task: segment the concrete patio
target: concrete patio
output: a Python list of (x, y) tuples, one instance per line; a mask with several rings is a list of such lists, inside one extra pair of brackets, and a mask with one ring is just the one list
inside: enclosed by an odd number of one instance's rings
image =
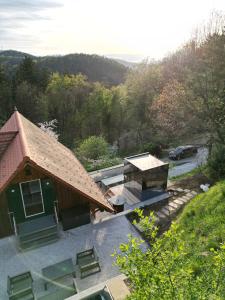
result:
[(26, 271), (31, 270), (34, 281), (34, 290), (37, 295), (43, 292), (44, 286), (41, 269), (49, 265), (59, 262), (68, 258), (72, 258), (75, 265), (75, 254), (79, 252), (94, 246), (99, 257), (101, 268), (101, 272), (82, 279), (79, 278), (79, 272), (76, 270), (77, 275), (76, 280), (78, 291), (82, 291), (116, 276), (120, 274), (120, 273), (117, 267), (113, 266), (113, 259), (111, 255), (114, 249), (118, 248), (120, 244), (127, 241), (127, 235), (131, 233), (135, 236), (139, 236), (138, 232), (134, 228), (124, 215), (120, 215), (96, 224), (90, 224), (66, 231), (60, 231), (60, 240), (50, 245), (26, 252), (18, 252), (15, 242), (15, 237), (9, 237), (0, 240), (0, 299), (4, 300), (8, 299), (7, 292), (7, 276), (13, 276)]

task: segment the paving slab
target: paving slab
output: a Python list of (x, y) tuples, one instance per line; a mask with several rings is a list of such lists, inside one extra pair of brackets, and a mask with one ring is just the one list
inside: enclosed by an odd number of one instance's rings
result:
[[(119, 245), (128, 241), (127, 235), (131, 234), (136, 237), (141, 237), (132, 224), (128, 221), (126, 217), (122, 215), (98, 224), (89, 224), (73, 229), (66, 231), (60, 231), (60, 239), (56, 242), (30, 251), (22, 252), (18, 252), (15, 242), (15, 237), (13, 236), (2, 239), (0, 239), (0, 300), (8, 300), (6, 289), (7, 289), (7, 276), (13, 276), (30, 270), (34, 279), (34, 290), (37, 295), (44, 290), (43, 278), (41, 270), (45, 267), (59, 262), (69, 258), (72, 258), (75, 265), (75, 256), (77, 252), (81, 252), (94, 246), (98, 255), (101, 268), (101, 272), (95, 274), (82, 279), (79, 278), (79, 272), (77, 271), (76, 283), (79, 291), (81, 291), (112, 278), (120, 274), (119, 269), (113, 265), (114, 259), (111, 255), (114, 251), (114, 249), (118, 249)], [(143, 247), (148, 247), (144, 243)]]
[(120, 276), (113, 278), (107, 282), (107, 286), (110, 291), (111, 295), (112, 295), (114, 300), (122, 300), (126, 299), (126, 297), (130, 295), (130, 292), (127, 286), (124, 281), (125, 280), (121, 280)]
[(166, 209), (168, 209), (170, 213), (174, 213), (172, 212), (176, 211), (176, 208), (173, 207), (169, 205), (168, 206), (167, 204)]
[(156, 215), (161, 219), (163, 219), (167, 218), (167, 215), (163, 214), (162, 212), (158, 211), (157, 213), (156, 211)]
[(179, 205), (173, 201), (174, 202), (170, 202), (169, 205), (170, 206), (171, 206), (176, 209), (180, 208), (179, 207)]
[(174, 202), (181, 206), (182, 206), (186, 203), (183, 201), (181, 201), (183, 200), (179, 198), (175, 200), (174, 201)]
[(179, 199), (184, 200), (182, 201), (186, 203), (189, 202), (190, 198), (188, 197), (182, 197)]
[(187, 194), (186, 195), (187, 197), (192, 198), (193, 198), (193, 194), (190, 192)]
[(159, 211), (169, 217), (170, 215), (170, 211), (168, 209), (164, 208), (163, 208)]

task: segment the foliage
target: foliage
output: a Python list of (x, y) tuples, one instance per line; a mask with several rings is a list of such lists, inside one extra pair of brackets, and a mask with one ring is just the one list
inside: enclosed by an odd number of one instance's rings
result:
[(160, 157), (162, 150), (162, 149), (161, 145), (157, 143), (158, 144), (154, 143), (146, 143), (148, 144), (144, 144), (142, 148), (143, 153), (144, 152), (148, 152), (152, 155), (157, 156), (155, 157)]
[(19, 112), (20, 112), (26, 116), (26, 117), (34, 122), (38, 122), (42, 121), (47, 118), (47, 105), (44, 97), (37, 86), (34, 86), (30, 83), (26, 81), (22, 81), (19, 85), (16, 86), (15, 93), (15, 104)]
[(59, 73), (62, 75), (66, 74), (71, 75), (75, 75), (81, 73), (88, 77), (89, 81), (96, 81), (103, 82), (108, 85), (116, 85), (122, 83), (124, 80), (127, 72), (127, 68), (122, 65), (114, 60), (104, 57), (96, 55), (80, 54), (72, 54), (61, 56), (56, 56), (36, 57), (29, 54), (10, 50), (12, 51), (1, 51), (0, 56), (0, 60), (10, 74), (13, 74), (17, 68), (25, 58), (31, 59), (36, 62), (37, 67), (41, 70), (42, 69), (46, 69), (52, 73)]
[(225, 241), (223, 233), (225, 229), (224, 213), (225, 205), (224, 199), (225, 189), (225, 182), (222, 182), (205, 193), (198, 196), (186, 207), (176, 223), (173, 223), (170, 229), (160, 236), (157, 236), (158, 230), (155, 224), (154, 216), (151, 212), (150, 217), (144, 217), (143, 212), (138, 209), (139, 223), (150, 245), (147, 249), (143, 239), (128, 236), (128, 243), (121, 245), (119, 250), (115, 251), (116, 264), (120, 267), (120, 270), (128, 276), (132, 292), (128, 299), (142, 299), (146, 300), (157, 299), (203, 299), (224, 299), (225, 289), (224, 285), (225, 275)]
[(103, 156), (109, 155), (109, 146), (103, 137), (99, 136), (91, 136), (83, 141), (76, 150), (75, 150), (79, 157), (80, 157), (83, 159), (91, 159), (96, 160), (102, 157)]
[(160, 95), (155, 100), (151, 108), (155, 112), (156, 116), (155, 121), (155, 126), (159, 127), (166, 139), (168, 139), (180, 137), (186, 133), (191, 127), (187, 125), (191, 124), (192, 119), (192, 115), (188, 114), (188, 111), (186, 107), (187, 97), (186, 92), (184, 88), (181, 83), (176, 80), (172, 80), (165, 85)]
[(225, 178), (225, 146), (220, 144), (218, 145), (217, 143), (213, 149), (210, 158), (208, 162), (208, 171), (211, 178), (217, 181), (221, 179)]
[(4, 67), (0, 67), (0, 122), (3, 123), (11, 114), (15, 105), (22, 114), (33, 122), (38, 123), (48, 120), (57, 119), (58, 125), (59, 141), (72, 149), (75, 144), (86, 139), (91, 136), (103, 136), (109, 144), (117, 146), (119, 153), (133, 154), (137, 151), (150, 147), (150, 153), (157, 153), (150, 144), (181, 144), (188, 137), (198, 134), (206, 134), (210, 137), (208, 143), (211, 150), (213, 144), (225, 144), (225, 116), (224, 93), (225, 61), (224, 42), (225, 44), (224, 18), (216, 15), (202, 35), (192, 39), (177, 51), (160, 61), (146, 61), (129, 71), (115, 61), (97, 56), (78, 54), (55, 57), (44, 57), (40, 58), (13, 51), (1, 51), (0, 56), (0, 61)]
[(88, 172), (94, 171), (97, 170), (114, 166), (122, 163), (124, 161), (119, 157), (113, 156), (113, 157), (106, 155), (108, 156), (104, 156), (97, 160), (89, 160), (83, 161), (85, 167)]

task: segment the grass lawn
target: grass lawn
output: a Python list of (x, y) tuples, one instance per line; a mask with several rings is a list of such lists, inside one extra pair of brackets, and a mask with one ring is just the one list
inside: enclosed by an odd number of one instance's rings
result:
[(181, 175), (175, 176), (170, 178), (170, 181), (175, 181), (183, 179), (194, 176), (194, 175), (202, 173), (203, 174), (207, 176), (208, 175), (207, 171), (207, 167), (205, 166), (200, 166), (202, 167), (198, 167), (192, 170), (191, 171)]
[(225, 181), (221, 181), (214, 186), (206, 193), (202, 193), (196, 197), (187, 205), (182, 213), (176, 221), (179, 225), (180, 230), (183, 230), (182, 238), (186, 242), (187, 248), (186, 250), (189, 254), (189, 258), (193, 268), (197, 273), (201, 272), (202, 264), (207, 261), (207, 257), (209, 254), (211, 248), (218, 249), (221, 243), (225, 242)]

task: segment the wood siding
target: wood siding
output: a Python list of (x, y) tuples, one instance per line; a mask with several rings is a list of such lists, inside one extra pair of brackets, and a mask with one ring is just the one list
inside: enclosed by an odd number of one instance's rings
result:
[[(42, 173), (38, 170), (30, 166), (28, 170), (26, 167), (12, 180), (11, 185), (23, 182), (30, 181), (37, 179), (47, 178), (47, 176), (46, 175)], [(28, 171), (30, 171), (30, 174), (28, 174)]]
[(64, 209), (71, 208), (77, 206), (85, 206), (89, 205), (89, 202), (87, 198), (77, 192), (77, 193), (70, 189), (64, 186), (60, 183), (55, 183), (56, 191), (56, 199), (57, 197), (59, 211)]
[(0, 194), (0, 238), (2, 238), (10, 235), (14, 233), (13, 232), (10, 220), (8, 213), (8, 205), (5, 193), (4, 192)]
[[(30, 167), (27, 170), (26, 166), (12, 181), (11, 184), (6, 191), (8, 205), (10, 210), (14, 213), (15, 219), (17, 224), (32, 220), (32, 219), (37, 218), (41, 216), (53, 214), (54, 212), (54, 202), (56, 199), (55, 193), (55, 189), (52, 181), (44, 174), (34, 168)], [(28, 217), (25, 217), (25, 215), (22, 198), (20, 188), (20, 183), (35, 180), (37, 180), (40, 179), (41, 186), (43, 199), (44, 209), (43, 213)]]

